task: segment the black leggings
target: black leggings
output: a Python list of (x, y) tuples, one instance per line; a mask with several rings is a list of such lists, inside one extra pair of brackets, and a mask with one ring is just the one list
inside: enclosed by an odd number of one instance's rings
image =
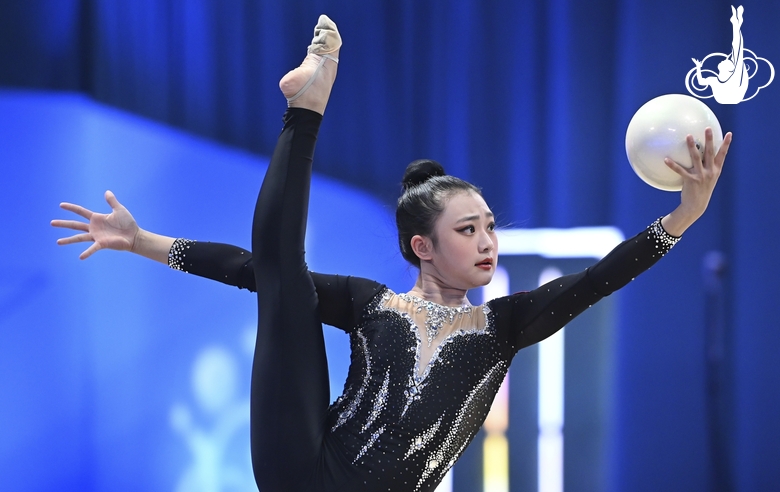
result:
[(284, 116), (284, 125), (262, 185), (255, 209), (252, 232), (252, 248), (258, 300), (258, 326), (251, 385), (251, 446), (253, 470), (257, 484), (262, 492), (291, 491), (305, 490), (321, 464), (322, 444), (325, 431), (325, 419), (329, 401), (329, 381), (323, 334), (317, 307), (318, 298), (305, 261), (304, 244), (313, 156), (318, 131), (322, 118), (320, 114), (300, 108), (289, 108)]

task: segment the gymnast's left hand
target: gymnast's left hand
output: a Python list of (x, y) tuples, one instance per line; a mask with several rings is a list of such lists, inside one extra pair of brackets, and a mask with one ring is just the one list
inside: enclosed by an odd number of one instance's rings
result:
[(691, 134), (687, 136), (687, 143), (692, 164), (692, 168), (687, 168), (669, 158), (665, 158), (666, 165), (682, 177), (683, 181), (680, 206), (668, 216), (664, 218), (663, 226), (670, 234), (678, 236), (702, 215), (707, 208), (713, 192), (721, 173), (732, 139), (732, 133), (728, 132), (716, 154), (714, 147), (712, 129), (708, 127), (705, 131), (705, 146), (703, 160)]
[(57, 240), (57, 244), (64, 245), (92, 241), (93, 243), (78, 257), (83, 260), (87, 258), (100, 249), (110, 249), (124, 251), (133, 251), (140, 229), (134, 218), (126, 208), (120, 204), (111, 191), (106, 191), (105, 198), (112, 210), (111, 214), (104, 214), (93, 212), (79, 205), (62, 202), (59, 207), (74, 213), (88, 220), (88, 223), (75, 220), (51, 220), (51, 226), (70, 229), (83, 232), (75, 235)]

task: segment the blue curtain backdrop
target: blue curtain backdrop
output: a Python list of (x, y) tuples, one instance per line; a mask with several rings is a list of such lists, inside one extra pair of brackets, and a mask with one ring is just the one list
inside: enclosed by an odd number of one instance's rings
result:
[[(405, 163), (420, 156), (439, 159), (449, 172), (479, 184), (504, 225), (522, 226), (618, 225), (629, 235), (678, 204), (679, 195), (652, 190), (635, 177), (625, 159), (623, 136), (632, 114), (647, 100), (664, 93), (685, 93), (684, 78), (694, 59), (731, 49), (730, 3), (721, 0), (461, 1), (209, 0), (6, 0), (0, 3), (0, 82), (4, 87), (81, 91), (102, 102), (261, 154), (269, 154), (280, 126), (279, 115), (284, 105), (276, 86), (281, 75), (301, 61), (317, 15), (325, 11), (338, 23), (345, 42), (336, 86), (318, 146), (317, 170), (360, 186), (392, 204)], [(775, 150), (779, 129), (780, 92), (777, 80), (751, 101), (728, 107), (707, 100), (725, 130), (735, 132), (734, 146), (710, 208), (668, 258), (623, 292), (617, 349), (614, 451), (610, 490), (701, 490), (713, 485), (706, 421), (704, 322), (701, 262), (706, 251), (722, 250), (728, 259), (725, 393), (720, 397), (727, 414), (720, 426), (729, 446), (728, 475), (736, 490), (772, 490), (780, 484), (780, 418), (780, 335), (778, 313), (780, 170)], [(780, 66), (780, 1), (745, 2), (744, 46)], [(349, 235), (371, 226), (349, 227)]]

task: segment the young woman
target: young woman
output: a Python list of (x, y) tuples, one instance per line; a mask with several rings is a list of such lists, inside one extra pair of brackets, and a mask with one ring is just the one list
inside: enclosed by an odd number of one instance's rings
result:
[[(551, 335), (588, 307), (621, 287), (659, 260), (707, 207), (732, 137), (728, 133), (716, 156), (708, 129), (703, 163), (690, 136), (688, 142), (694, 166), (688, 170), (671, 161), (667, 164), (685, 178), (680, 206), (619, 246), (591, 268), (556, 280), (531, 292), (515, 294), (472, 307), (466, 297), (467, 290), (488, 284), (495, 270), (498, 249), (493, 215), (475, 186), (448, 175), (434, 161), (416, 161), (408, 166), (396, 214), (401, 254), (420, 270), (411, 291), (399, 294), (372, 280), (309, 272), (304, 261), (304, 240), (312, 159), (317, 133), (335, 77), (340, 39), (334, 24), (323, 15), (304, 63), (284, 77), (279, 85), (289, 101), (283, 128), (260, 191), (253, 222), (251, 252), (229, 245), (170, 238), (143, 231), (110, 191), (105, 193), (112, 214), (97, 214), (73, 204), (61, 204), (90, 222), (55, 220), (52, 225), (78, 230), (82, 233), (58, 241), (59, 245), (93, 240), (82, 259), (103, 248), (132, 251), (184, 271), (258, 292), (258, 328), (251, 388), (251, 436), (253, 468), (261, 491), (432, 491), (459, 457), (482, 424), (515, 352)], [(343, 395), (330, 405), (322, 322), (344, 329), (351, 339), (351, 364)]]

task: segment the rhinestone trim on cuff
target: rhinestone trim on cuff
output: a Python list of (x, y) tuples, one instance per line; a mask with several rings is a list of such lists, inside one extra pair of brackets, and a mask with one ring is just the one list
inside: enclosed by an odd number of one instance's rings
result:
[(662, 218), (657, 218), (648, 228), (649, 235), (656, 243), (656, 249), (660, 250), (660, 254), (664, 255), (669, 252), (674, 245), (681, 239), (681, 237), (677, 237), (670, 234), (664, 229), (661, 223)]
[(172, 245), (168, 255), (168, 263), (169, 267), (176, 270), (185, 271), (184, 266), (185, 265), (184, 260), (186, 256), (186, 250), (196, 241), (182, 238), (177, 238)]

